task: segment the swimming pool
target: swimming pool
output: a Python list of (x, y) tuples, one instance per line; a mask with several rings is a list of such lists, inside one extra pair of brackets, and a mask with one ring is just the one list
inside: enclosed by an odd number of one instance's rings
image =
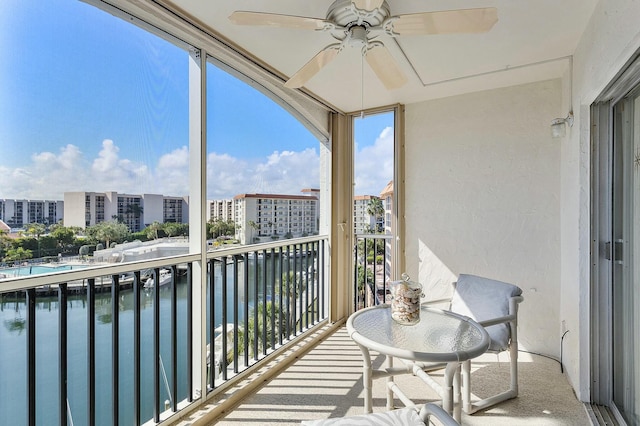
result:
[(28, 265), (16, 266), (8, 268), (0, 268), (0, 279), (22, 276), (26, 276), (50, 273), (68, 270), (74, 270), (86, 268), (86, 265), (75, 265), (66, 264), (62, 265)]

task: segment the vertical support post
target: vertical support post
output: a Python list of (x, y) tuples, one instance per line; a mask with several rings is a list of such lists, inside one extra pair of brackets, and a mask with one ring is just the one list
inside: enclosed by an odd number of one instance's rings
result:
[(351, 302), (353, 295), (353, 286), (346, 284), (350, 282), (350, 271), (353, 271), (353, 154), (353, 123), (351, 118), (341, 114), (333, 113), (331, 117), (331, 198), (330, 258), (329, 317), (329, 322), (335, 322), (348, 316), (351, 311)]
[(206, 213), (207, 204), (206, 193), (206, 75), (206, 51), (199, 49), (192, 49), (189, 56), (189, 183), (190, 190), (189, 199), (189, 222), (190, 226), (189, 245), (189, 252), (200, 254), (200, 260), (193, 262), (193, 308), (192, 313), (194, 338), (192, 342), (193, 368), (192, 374), (194, 393), (197, 397), (206, 397), (207, 383), (207, 329), (206, 311), (207, 307), (206, 292), (207, 270)]
[(398, 105), (394, 110), (394, 184), (392, 216), (392, 234), (396, 240), (391, 243), (391, 270), (390, 272), (392, 277), (398, 277), (406, 270), (405, 235), (405, 188), (406, 184), (405, 169), (405, 143), (404, 139), (405, 119), (405, 111), (403, 105)]

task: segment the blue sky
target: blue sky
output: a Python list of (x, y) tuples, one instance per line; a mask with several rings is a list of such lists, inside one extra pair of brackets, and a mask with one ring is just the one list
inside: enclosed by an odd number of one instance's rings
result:
[[(180, 196), (188, 194), (188, 53), (181, 48), (92, 6), (75, 0), (0, 0), (0, 7), (0, 129), (0, 198), (62, 199), (65, 191), (116, 191), (126, 193), (157, 193)], [(318, 167), (308, 167), (319, 162), (319, 142), (297, 121), (271, 100), (210, 64), (208, 70), (208, 198), (226, 198), (245, 192), (297, 193), (304, 187), (318, 187)], [(392, 175), (392, 114), (383, 114), (356, 121), (357, 167), (356, 194), (378, 194)]]

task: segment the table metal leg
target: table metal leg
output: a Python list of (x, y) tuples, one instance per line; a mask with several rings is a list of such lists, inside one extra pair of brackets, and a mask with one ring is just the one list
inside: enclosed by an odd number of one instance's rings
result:
[(460, 423), (461, 415), (459, 408), (454, 411), (454, 391), (454, 379), (456, 375), (458, 376), (457, 383), (457, 397), (460, 398), (459, 391), (460, 391), (459, 380), (459, 362), (451, 362), (446, 365), (444, 376), (444, 391), (442, 396), (443, 398), (443, 409), (453, 416), (456, 421)]
[(461, 378), (460, 374), (461, 370), (461, 365), (462, 364), (458, 363), (454, 374), (453, 385), (454, 399), (453, 403), (454, 409), (453, 416), (456, 421), (460, 422), (461, 418), (461, 407), (462, 403), (461, 384)]
[[(394, 380), (394, 376), (387, 376), (387, 411), (390, 411), (394, 409), (394, 393), (390, 385)], [(387, 361), (387, 365), (389, 369), (393, 368), (394, 361), (392, 356), (386, 356)]]
[(364, 401), (364, 413), (367, 414), (372, 413), (372, 383), (373, 379), (372, 374), (372, 366), (370, 354), (368, 348), (358, 344), (363, 356), (363, 379)]

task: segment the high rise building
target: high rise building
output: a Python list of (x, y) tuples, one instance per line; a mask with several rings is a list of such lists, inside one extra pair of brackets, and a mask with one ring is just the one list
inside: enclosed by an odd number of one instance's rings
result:
[(64, 220), (64, 226), (77, 226), (84, 228), (104, 221), (117, 220), (126, 224), (131, 232), (136, 232), (140, 231), (153, 222), (163, 223), (167, 222), (188, 223), (188, 197), (171, 197), (155, 194), (144, 194), (140, 195), (122, 194), (115, 192), (64, 192), (65, 209)]
[(64, 207), (63, 201), (43, 200), (0, 199), (0, 219), (12, 228), (18, 228), (23, 227), (31, 223), (39, 223), (48, 225), (57, 223), (63, 219)]
[(384, 215), (369, 214), (372, 201), (379, 200), (379, 197), (371, 195), (359, 195), (354, 197), (354, 230), (355, 234), (373, 233), (383, 231)]
[(316, 194), (311, 195), (248, 194), (241, 194), (234, 197), (234, 212), (236, 224), (236, 238), (243, 244), (250, 244), (256, 242), (266, 242), (274, 239), (298, 237), (318, 234), (318, 199)]

